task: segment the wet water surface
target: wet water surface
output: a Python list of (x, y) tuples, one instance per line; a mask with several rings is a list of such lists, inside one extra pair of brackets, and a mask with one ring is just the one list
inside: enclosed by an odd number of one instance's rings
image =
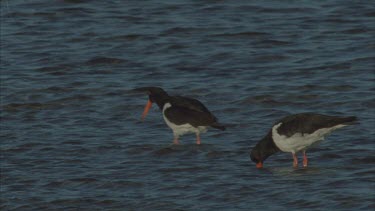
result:
[[(218, 1), (109, 1), (61, 0), (45, 1), (3, 0), (1, 7), (1, 210), (279, 210), (308, 208), (318, 210), (371, 210), (375, 208), (375, 168), (374, 163), (375, 107), (374, 2), (308, 1), (282, 3), (275, 1), (246, 3)], [(360, 123), (337, 130), (318, 146), (308, 151), (309, 168), (292, 169), (292, 156), (287, 153), (275, 154), (266, 161), (263, 169), (256, 169), (249, 157), (249, 151), (267, 132), (274, 122), (286, 115), (301, 112), (314, 112), (331, 115), (358, 116)], [(139, 120), (148, 97), (131, 90), (143, 86), (160, 86), (171, 94), (178, 94), (198, 98), (228, 127), (226, 131), (211, 129), (201, 136), (203, 145), (195, 145), (194, 134), (182, 136), (180, 146), (172, 145), (173, 134), (165, 124), (159, 109), (155, 105), (143, 123)]]

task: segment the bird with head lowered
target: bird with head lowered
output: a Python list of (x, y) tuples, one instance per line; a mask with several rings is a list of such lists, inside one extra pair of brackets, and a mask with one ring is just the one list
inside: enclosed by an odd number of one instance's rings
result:
[(337, 129), (352, 124), (358, 119), (354, 116), (346, 117), (331, 116), (312, 113), (299, 113), (301, 114), (296, 114), (285, 117), (276, 122), (263, 139), (260, 140), (251, 151), (250, 156), (251, 160), (256, 163), (256, 168), (262, 168), (265, 160), (270, 156), (280, 151), (292, 153), (293, 159), (293, 166), (298, 168), (298, 159), (295, 153), (302, 152), (303, 154), (303, 166), (307, 168), (308, 162), (306, 151), (307, 149), (323, 140), (328, 134)]

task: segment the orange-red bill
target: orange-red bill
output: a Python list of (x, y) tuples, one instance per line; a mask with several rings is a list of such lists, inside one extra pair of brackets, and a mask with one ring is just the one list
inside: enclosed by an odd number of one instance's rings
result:
[(262, 162), (258, 162), (256, 165), (257, 168), (263, 168), (263, 163)]
[(149, 99), (144, 109), (141, 119), (143, 121), (147, 115), (149, 111), (152, 106), (152, 103)]

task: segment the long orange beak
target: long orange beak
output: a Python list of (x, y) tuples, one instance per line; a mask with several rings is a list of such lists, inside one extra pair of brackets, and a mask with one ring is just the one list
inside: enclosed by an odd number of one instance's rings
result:
[(152, 103), (149, 99), (144, 109), (141, 119), (143, 121), (147, 115), (149, 111), (152, 106)]
[(263, 163), (262, 162), (258, 162), (256, 165), (256, 166), (258, 169), (263, 168)]

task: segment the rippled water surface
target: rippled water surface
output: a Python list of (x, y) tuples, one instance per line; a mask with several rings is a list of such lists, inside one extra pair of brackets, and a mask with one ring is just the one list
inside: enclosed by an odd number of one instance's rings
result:
[[(374, 157), (375, 114), (375, 42), (375, 4), (369, 1), (250, 1), (241, 3), (225, 1), (122, 1), (53, 0), (49, 1), (1, 0), (1, 210), (277, 210), (308, 209), (325, 210), (375, 210), (375, 174)], [(291, 154), (278, 153), (266, 160), (264, 169), (258, 170), (249, 158), (249, 150), (260, 140), (275, 121), (286, 115), (300, 112), (315, 112), (334, 115), (356, 115), (361, 123), (336, 131), (317, 147), (308, 151), (310, 166), (306, 169), (293, 169)], [(160, 86), (172, 94), (179, 94), (199, 99), (228, 127), (226, 131), (211, 129), (202, 136), (202, 146), (195, 145), (195, 135), (184, 135), (179, 146), (172, 145), (172, 132), (165, 124), (157, 107), (153, 107), (145, 122), (139, 120), (147, 97), (130, 91), (140, 86)]]

